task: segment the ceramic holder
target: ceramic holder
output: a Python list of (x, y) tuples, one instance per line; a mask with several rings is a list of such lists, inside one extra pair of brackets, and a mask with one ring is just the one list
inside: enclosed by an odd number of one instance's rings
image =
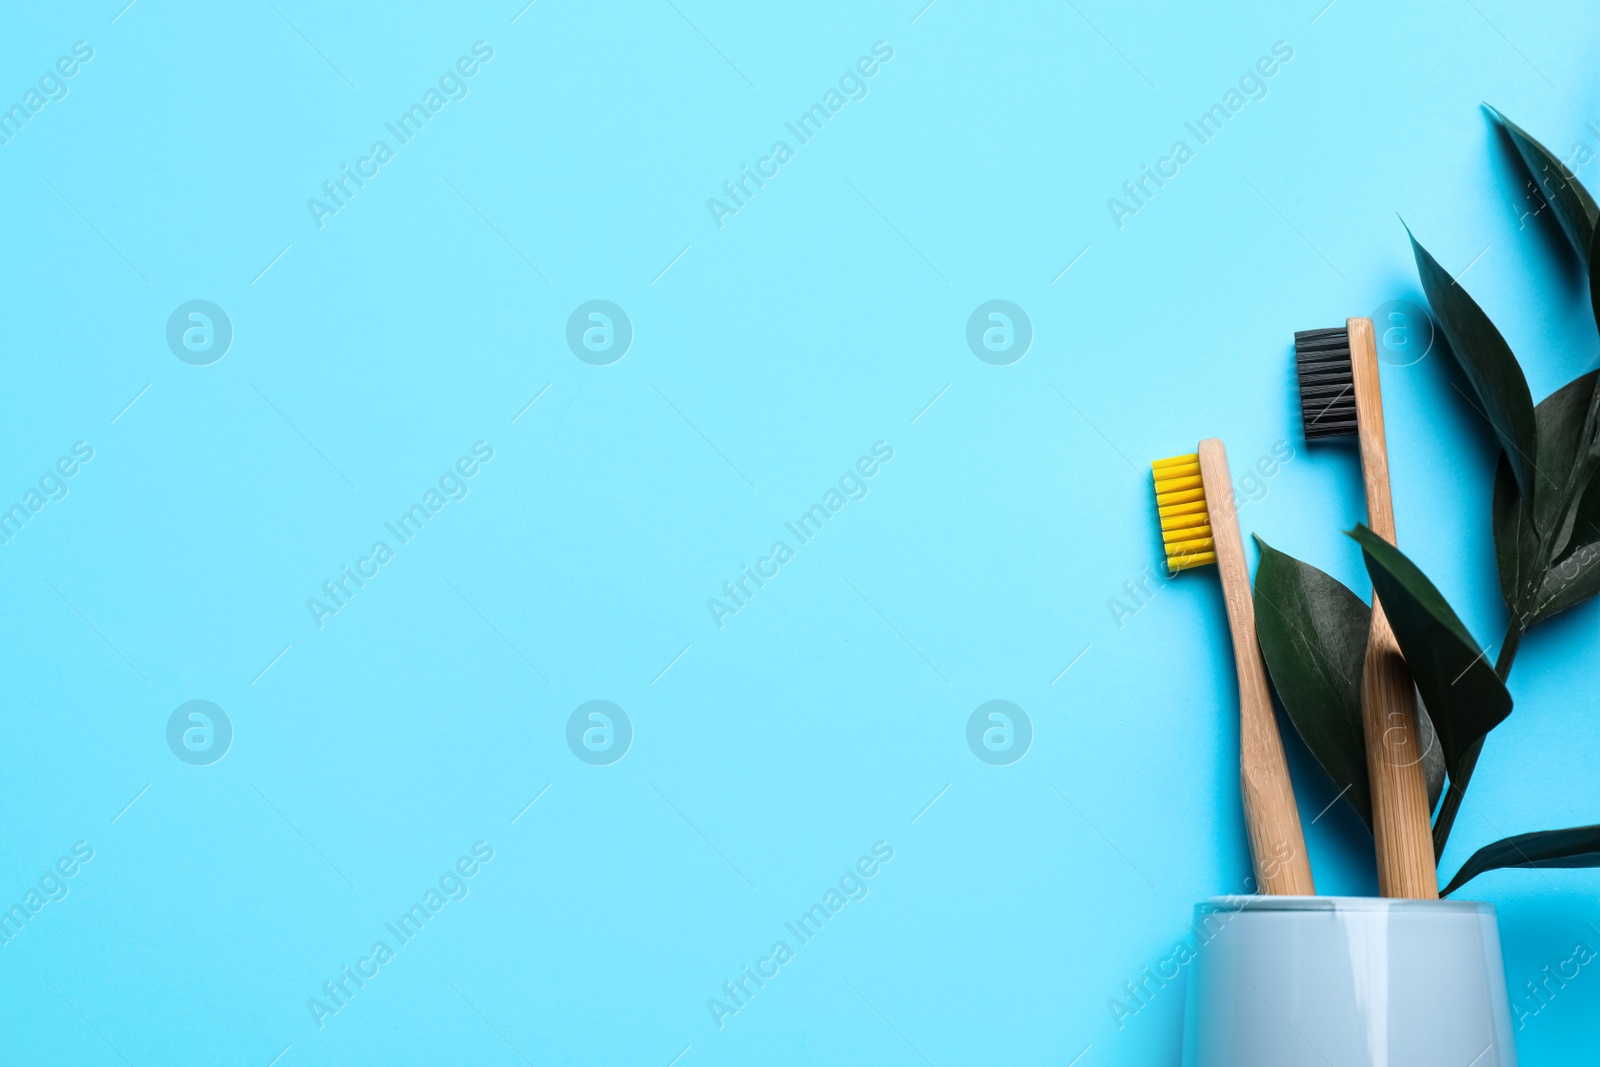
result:
[(1188, 968), (1183, 1067), (1515, 1067), (1517, 1061), (1495, 909), (1487, 903), (1350, 897), (1245, 896), (1215, 898), (1196, 907), (1194, 928), (1199, 946)]

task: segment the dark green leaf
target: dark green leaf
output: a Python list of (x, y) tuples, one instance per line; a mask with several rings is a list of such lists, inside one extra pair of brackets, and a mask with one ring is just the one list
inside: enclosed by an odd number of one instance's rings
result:
[(1446, 768), (1442, 745), (1424, 703), (1419, 700), (1418, 707), (1419, 738), (1423, 751), (1423, 767), (1428, 790), (1430, 812), (1436, 808), (1444, 787)]
[(1518, 489), (1509, 461), (1502, 451), (1498, 459), (1492, 502), (1493, 529), (1497, 566), (1503, 598), (1509, 615), (1524, 620), (1531, 615), (1539, 584), (1545, 575), (1546, 559), (1525, 498)]
[(1420, 244), (1412, 236), (1411, 241), (1422, 285), (1435, 319), (1444, 331), (1455, 359), (1477, 395), (1477, 403), (1490, 422), (1502, 448), (1511, 461), (1518, 488), (1532, 500), (1535, 482), (1536, 428), (1533, 402), (1523, 374), (1507, 343), (1485, 313)]
[(1376, 597), (1381, 603), (1443, 747), (1446, 764), (1453, 780), (1469, 776), (1458, 773), (1474, 745), (1509, 714), (1513, 701), (1488, 660), (1436, 587), (1404, 554), (1361, 524), (1348, 533), (1361, 545)]
[(1539, 464), (1535, 511), (1545, 533), (1539, 535), (1503, 454), (1494, 488), (1494, 530), (1501, 585), (1509, 613), (1525, 628), (1577, 604), (1600, 591), (1600, 515), (1600, 459), (1592, 442), (1600, 412), (1600, 372), (1589, 372), (1548, 396), (1536, 409)]
[(1587, 265), (1591, 260), (1590, 251), (1600, 211), (1592, 197), (1568, 168), (1532, 136), (1491, 107), (1489, 111), (1508, 133), (1529, 173), (1552, 208), (1563, 230), (1578, 256)]
[(1588, 269), (1589, 283), (1592, 309), (1598, 329), (1600, 327), (1600, 271), (1595, 270), (1600, 263), (1600, 238), (1600, 226), (1597, 226), (1585, 259)]
[(1341, 792), (1371, 828), (1370, 790), (1363, 737), (1360, 689), (1371, 611), (1351, 590), (1320, 570), (1272, 548), (1257, 535), (1260, 558), (1254, 590), (1258, 639), (1275, 688), (1300, 737)]
[(1592, 372), (1581, 377), (1558, 392), (1590, 390), (1588, 410), (1582, 427), (1577, 432), (1579, 453), (1568, 476), (1568, 492), (1571, 502), (1567, 520), (1560, 532), (1562, 536), (1551, 555), (1553, 559), (1560, 560), (1575, 554), (1583, 547), (1600, 541), (1600, 372)]
[(1571, 506), (1591, 468), (1587, 446), (1597, 399), (1595, 389), (1600, 372), (1590, 372), (1560, 388), (1540, 402), (1536, 409), (1538, 474), (1535, 492), (1535, 527), (1543, 533), (1549, 558), (1558, 558), (1567, 542), (1572, 523)]
[(1600, 541), (1600, 470), (1593, 470), (1590, 475), (1589, 483), (1581, 495), (1573, 511), (1567, 555), (1571, 555), (1583, 546)]
[(1564, 517), (1559, 526), (1544, 538), (1545, 569), (1527, 599), (1524, 627), (1545, 620), (1600, 593), (1600, 458), (1594, 441), (1600, 416), (1600, 372), (1591, 372), (1568, 384), (1541, 402), (1538, 409), (1541, 485), (1546, 477), (1562, 482), (1564, 500), (1560, 512)]
[(1600, 866), (1600, 824), (1547, 831), (1534, 832), (1509, 837), (1481, 848), (1468, 859), (1441, 894), (1448, 895), (1473, 878), (1489, 870), (1508, 868), (1588, 868)]
[(1591, 543), (1583, 546), (1563, 560), (1551, 566), (1530, 600), (1525, 626), (1547, 619), (1581, 603), (1600, 593), (1600, 544)]

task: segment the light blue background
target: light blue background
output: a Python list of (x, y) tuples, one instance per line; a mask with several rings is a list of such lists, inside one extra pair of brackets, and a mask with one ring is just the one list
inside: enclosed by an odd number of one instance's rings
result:
[[(190, 1064), (837, 1063), (1175, 1063), (1183, 1008), (1179, 982), (1118, 1028), (1106, 1002), (1172, 949), (1196, 900), (1245, 886), (1232, 665), (1214, 579), (1185, 575), (1118, 627), (1106, 603), (1159, 557), (1147, 463), (1221, 435), (1238, 471), (1286, 440), (1296, 453), (1241, 516), (1244, 528), (1368, 591), (1345, 527), (1363, 516), (1352, 453), (1300, 441), (1290, 335), (1420, 295), (1398, 212), (1493, 316), (1521, 357), (1537, 398), (1595, 365), (1599, 344), (1581, 283), (1547, 214), (1536, 219), (1480, 101), (1492, 102), (1563, 154), (1581, 139), (1600, 152), (1596, 25), (1583, 4), (1470, 0), (1202, 5), (802, 4), (778, 11), (692, 0), (595, 7), (552, 0), (419, 5), (99, 0), (9, 7), (0, 18), (0, 101), (10, 104), (80, 39), (95, 56), (0, 152), (5, 393), (0, 502), (11, 503), (79, 439), (96, 455), (0, 554), (6, 772), (0, 779), (0, 903), (11, 904), (80, 839), (96, 855), (0, 954), (0, 1027), (17, 1062)], [(1600, 820), (1592, 604), (1532, 634), (1511, 678), (1518, 709), (1489, 743), (1443, 868), (1506, 833)], [(1488, 644), (1503, 628), (1487, 522), (1492, 453), (1438, 356), (1383, 371), (1400, 539)], [(1499, 904), (1512, 991), (1600, 937), (1599, 872), (1483, 876), (1467, 892)], [(340, 614), (315, 627), (305, 604), (480, 439), (495, 458)], [(479, 839), (494, 861), (321, 1030), (305, 1005)], [(495, 58), (320, 231), (304, 204), (480, 39)], [(720, 631), (705, 603), (879, 440), (895, 458)], [(705, 1006), (880, 839), (895, 859), (722, 1030)], [(704, 205), (879, 40), (895, 57), (720, 231)], [(1295, 58), (1120, 231), (1105, 205), (1279, 40)], [(1294, 740), (1290, 751), (1319, 890), (1372, 893), (1370, 844), (1331, 790)], [(1560, 1064), (1593, 1045), (1600, 979), (1587, 968), (1518, 1034), (1525, 1065)], [(167, 716), (191, 698), (225, 707), (237, 735), (221, 763), (193, 768), (166, 748)], [(625, 307), (636, 335), (623, 361), (595, 368), (565, 347), (568, 313), (596, 297)], [(990, 698), (1025, 707), (1036, 735), (1020, 763), (989, 767), (965, 746), (966, 717)], [(966, 348), (966, 316), (991, 298), (1025, 307), (1036, 337), (1020, 363), (991, 367)], [(220, 363), (190, 367), (165, 346), (168, 314), (196, 297), (225, 307), (236, 337)], [(637, 735), (621, 762), (594, 768), (566, 747), (568, 714), (595, 697), (626, 708)]]

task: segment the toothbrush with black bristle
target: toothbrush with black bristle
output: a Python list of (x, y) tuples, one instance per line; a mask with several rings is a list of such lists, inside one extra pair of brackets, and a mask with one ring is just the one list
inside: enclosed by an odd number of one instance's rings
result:
[(1272, 707), (1263, 658), (1257, 640), (1251, 584), (1236, 515), (1236, 506), (1225, 448), (1220, 440), (1208, 439), (1199, 443), (1197, 453), (1156, 461), (1153, 465), (1154, 484), (1169, 574), (1215, 562), (1222, 587), (1231, 634), (1240, 698), (1240, 780), (1247, 831), (1258, 893), (1278, 895), (1315, 895), (1315, 889), (1283, 746)]
[[(1386, 897), (1438, 899), (1438, 884), (1414, 686), (1380, 602), (1374, 596), (1361, 690), (1362, 710), (1380, 891)], [(1356, 436), (1359, 442), (1370, 530), (1394, 545), (1396, 541), (1374, 328), (1370, 318), (1349, 318), (1345, 327), (1296, 332), (1295, 347), (1305, 439)]]

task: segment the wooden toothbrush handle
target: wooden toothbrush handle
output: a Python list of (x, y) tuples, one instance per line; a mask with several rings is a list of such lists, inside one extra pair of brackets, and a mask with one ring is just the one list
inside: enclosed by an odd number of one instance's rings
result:
[(1251, 586), (1236, 515), (1236, 507), (1225, 448), (1219, 440), (1208, 439), (1199, 443), (1198, 454), (1218, 567), (1231, 633), (1240, 697), (1240, 767), (1243, 804), (1258, 893), (1281, 895), (1314, 895), (1315, 889), (1282, 743), (1271, 702), (1264, 662), (1257, 640)]
[[(1380, 894), (1388, 898), (1439, 899), (1414, 685), (1381, 605), (1374, 596), (1362, 684), (1362, 716), (1369, 776)], [(1369, 529), (1393, 545), (1396, 539), (1374, 331), (1370, 318), (1347, 319)]]

